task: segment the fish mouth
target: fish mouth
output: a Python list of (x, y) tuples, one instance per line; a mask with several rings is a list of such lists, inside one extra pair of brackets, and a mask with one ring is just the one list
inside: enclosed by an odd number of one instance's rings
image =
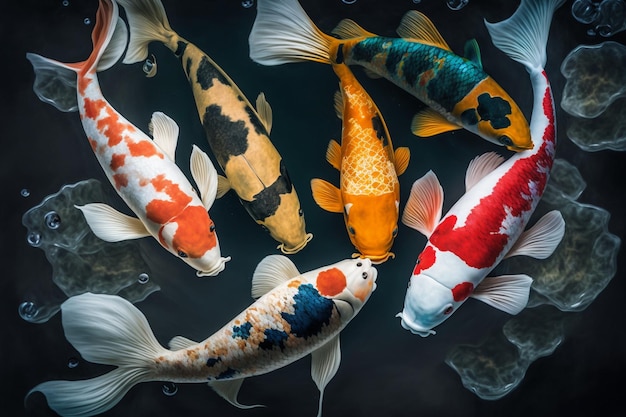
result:
[(413, 322), (404, 315), (402, 311), (394, 317), (401, 317), (401, 325), (404, 329), (408, 330), (412, 333), (420, 336), (425, 337), (436, 334), (434, 330), (426, 328)]
[(512, 151), (517, 152), (534, 149), (533, 148), (534, 146), (531, 141), (531, 144), (526, 146), (517, 145), (513, 146), (507, 146), (507, 149)]
[(377, 264), (375, 265), (381, 264), (385, 262), (389, 259), (391, 258), (391, 259), (395, 258), (395, 254), (392, 252), (386, 252), (386, 253), (378, 255), (371, 255), (358, 253), (354, 253), (352, 254), (352, 258), (367, 258), (371, 260), (373, 264)]
[(226, 262), (230, 261), (231, 257), (229, 256), (227, 257), (222, 257), (218, 263), (212, 268), (208, 270), (204, 271), (197, 270), (196, 274), (198, 277), (211, 276), (215, 276), (217, 275), (225, 269), (225, 266)]
[(287, 254), (294, 254), (298, 252), (306, 246), (308, 242), (312, 240), (313, 236), (313, 234), (311, 233), (307, 233), (304, 240), (300, 243), (297, 245), (293, 247), (286, 247), (284, 243), (279, 244), (276, 249), (280, 249), (282, 253)]

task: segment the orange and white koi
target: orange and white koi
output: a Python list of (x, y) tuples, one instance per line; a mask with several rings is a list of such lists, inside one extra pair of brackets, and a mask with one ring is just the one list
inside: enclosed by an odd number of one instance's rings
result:
[(394, 151), (389, 133), (381, 113), (371, 98), (346, 64), (331, 64), (340, 81), (340, 89), (335, 96), (335, 107), (337, 115), (342, 121), (342, 137), (340, 146), (335, 140), (331, 140), (327, 149), (326, 158), (331, 165), (340, 171), (340, 189), (322, 179), (312, 179), (311, 184), (314, 199), (319, 206), (330, 212), (343, 213), (346, 226), (350, 240), (359, 252), (352, 255), (370, 258), (375, 263), (381, 263), (394, 256), (391, 249), (398, 232), (400, 189), (398, 178), (407, 168), (410, 155), (409, 149), (404, 147)]
[(27, 394), (27, 398), (34, 392), (43, 392), (51, 408), (61, 415), (88, 416), (99, 414), (113, 407), (136, 384), (152, 381), (169, 381), (178, 383), (207, 382), (215, 391), (232, 404), (241, 408), (255, 407), (241, 404), (236, 400), (243, 380), (247, 377), (264, 374), (293, 363), (307, 355), (312, 354), (311, 375), (320, 391), (318, 416), (321, 416), (324, 389), (337, 372), (341, 359), (339, 337), (342, 330), (359, 312), (376, 288), (377, 271), (368, 259), (348, 259), (301, 274), (290, 260), (282, 255), (270, 255), (262, 260), (255, 270), (252, 282), (252, 294), (257, 300), (214, 334), (200, 343), (178, 336), (171, 340), (168, 349), (162, 347), (156, 339), (145, 317), (133, 304), (118, 296), (87, 293), (69, 298), (62, 306), (62, 322), (66, 337), (85, 359), (93, 362), (117, 366), (114, 370), (95, 378), (77, 381), (50, 381), (39, 384)]
[[(124, 50), (128, 36), (125, 25), (118, 16), (118, 5), (110, 0), (100, 0), (92, 36), (93, 50), (88, 59), (77, 63), (64, 63), (29, 53), (27, 57), (33, 65), (37, 77), (61, 79), (73, 86), (76, 103), (72, 108), (78, 109), (83, 127), (94, 153), (106, 175), (117, 192), (138, 218), (131, 217), (121, 213), (106, 204), (94, 203), (78, 207), (84, 215), (90, 227), (99, 238), (110, 242), (152, 236), (167, 250), (197, 270), (197, 276), (213, 276), (222, 271), (230, 257), (222, 257), (214, 223), (207, 212), (216, 198), (218, 182), (217, 172), (206, 154), (194, 145), (190, 164), (192, 174), (200, 192), (200, 197), (175, 162), (175, 152), (179, 129), (174, 121), (162, 113), (155, 112), (150, 123), (151, 139), (116, 111), (103, 96), (96, 73), (110, 67), (119, 60)], [(41, 99), (54, 104), (56, 99), (53, 93), (38, 90)]]
[(414, 116), (411, 128), (415, 135), (425, 137), (464, 128), (495, 144), (506, 146), (509, 150), (518, 151), (533, 148), (528, 123), (516, 103), (496, 81), (483, 70), (477, 43), (469, 40), (464, 50), (467, 58), (455, 55), (430, 20), (420, 12), (410, 11), (404, 17), (398, 29), (401, 38), (381, 37), (365, 30), (349, 18), (341, 21), (333, 33), (342, 39), (337, 39), (322, 32), (310, 19), (297, 0), (257, 0), (257, 16), (249, 36), (250, 56), (254, 61), (266, 65), (276, 65), (292, 62), (308, 61), (340, 63), (363, 66), (370, 75), (385, 78), (416, 97), (430, 107)]

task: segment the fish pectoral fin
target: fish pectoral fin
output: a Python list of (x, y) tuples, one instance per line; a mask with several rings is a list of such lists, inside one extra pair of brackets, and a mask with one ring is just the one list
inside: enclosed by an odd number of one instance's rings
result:
[(194, 144), (190, 160), (190, 168), (192, 176), (198, 188), (204, 207), (205, 207), (208, 211), (215, 201), (218, 190), (218, 174), (208, 155), (195, 145)]
[(410, 158), (410, 151), (408, 147), (400, 147), (395, 150), (394, 155), (394, 164), (396, 172), (396, 175), (400, 176), (405, 172), (408, 167)]
[(179, 128), (175, 121), (168, 116), (161, 112), (153, 112), (149, 127), (149, 131), (158, 147), (164, 152), (171, 161), (175, 162), (175, 154), (179, 132)]
[(481, 59), (481, 55), (480, 50), (478, 43), (475, 39), (470, 39), (465, 43), (464, 48), (464, 57), (473, 63), (479, 68), (482, 69), (483, 67)]
[(315, 201), (321, 208), (327, 211), (337, 213), (342, 213), (344, 209), (344, 206), (342, 202), (341, 191), (336, 187), (324, 180), (318, 179), (312, 179), (311, 182), (312, 194)]
[(238, 402), (237, 398), (239, 390), (245, 378), (237, 379), (218, 381), (210, 381), (208, 385), (223, 398), (233, 405), (241, 409), (247, 409), (259, 407), (263, 407), (265, 406), (260, 404), (252, 405), (245, 405)]
[(316, 350), (312, 352), (311, 369), (312, 378), (320, 392), (320, 395), (318, 407), (318, 417), (322, 415), (322, 406), (324, 390), (326, 386), (335, 375), (339, 367), (341, 360), (341, 352), (339, 335), (337, 335), (328, 342)]
[(82, 212), (89, 226), (95, 235), (101, 239), (108, 242), (116, 242), (146, 237), (150, 235), (145, 226), (138, 218), (132, 217), (122, 213), (104, 203), (92, 203), (82, 206), (74, 206)]
[(230, 182), (227, 177), (220, 175), (218, 175), (218, 186), (216, 198), (218, 198), (218, 199), (222, 197), (232, 188)]
[(505, 275), (494, 277), (486, 277), (476, 288), (471, 296), (493, 307), (510, 314), (515, 315), (522, 311), (527, 305), (531, 286), (533, 280), (528, 275), (520, 274), (515, 275)]
[(185, 349), (195, 345), (199, 343), (197, 342), (192, 340), (184, 337), (182, 336), (176, 336), (170, 340), (168, 345), (170, 350), (176, 350)]
[(253, 274), (252, 281), (251, 296), (256, 299), (262, 296), (288, 280), (301, 275), (294, 263), (287, 257), (283, 255), (268, 255), (259, 262)]
[(414, 135), (421, 137), (430, 137), (439, 134), (462, 129), (462, 126), (456, 124), (445, 118), (446, 117), (434, 110), (429, 108), (420, 112), (413, 117), (411, 124), (411, 130)]
[(422, 13), (415, 10), (410, 10), (404, 15), (398, 28), (396, 31), (400, 37), (415, 40), (450, 51), (452, 50), (429, 18)]
[(465, 186), (466, 192), (470, 189), (483, 178), (494, 170), (504, 162), (504, 158), (496, 153), (494, 152), (488, 152), (472, 159), (467, 168), (465, 179)]
[(542, 217), (529, 229), (524, 232), (518, 239), (504, 258), (521, 255), (528, 256), (538, 259), (545, 259), (551, 255), (560, 243), (565, 233), (565, 222), (561, 214), (558, 210), (554, 210), (547, 213)]
[(98, 62), (97, 71), (103, 71), (113, 66), (121, 57), (125, 51), (128, 40), (128, 30), (122, 18), (118, 16), (113, 35)]
[(351, 19), (342, 19), (338, 24), (331, 32), (331, 34), (335, 35), (341, 39), (346, 39), (364, 37), (374, 37), (379, 36), (364, 29), (353, 20)]
[(273, 116), (272, 110), (270, 105), (268, 101), (267, 101), (263, 92), (258, 95), (256, 102), (256, 108), (258, 115), (259, 113), (260, 120), (264, 126), (266, 130), (268, 135), (270, 134), (272, 128)]
[(341, 168), (341, 146), (336, 140), (332, 139), (329, 142), (326, 153), (326, 159), (335, 169), (340, 170)]
[(416, 230), (429, 237), (437, 226), (441, 219), (444, 195), (443, 190), (436, 176), (431, 169), (422, 177), (413, 183), (407, 203), (406, 203), (402, 217), (402, 223)]
[(384, 77), (380, 74), (379, 74), (368, 68), (364, 68), (365, 75), (369, 77), (367, 78), (376, 79), (382, 78)]

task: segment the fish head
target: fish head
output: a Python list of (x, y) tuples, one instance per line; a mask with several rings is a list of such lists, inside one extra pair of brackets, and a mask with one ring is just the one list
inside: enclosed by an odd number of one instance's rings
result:
[(225, 268), (225, 263), (229, 261), (231, 257), (222, 257), (214, 223), (203, 206), (188, 205), (179, 215), (174, 217), (161, 227), (159, 233), (159, 240), (169, 251), (196, 270), (199, 277), (206, 276), (215, 276)]
[(372, 264), (372, 260), (366, 259), (346, 259), (319, 270), (314, 278), (315, 282), (315, 286), (321, 295), (333, 300), (340, 314), (342, 321), (346, 322), (353, 318), (360, 310), (370, 297), (372, 293), (376, 288), (377, 270)]
[(403, 328), (423, 337), (436, 333), (433, 328), (440, 324), (452, 315), (463, 301), (456, 301), (451, 289), (443, 285), (431, 277), (423, 273), (411, 276), (407, 290), (403, 310), (395, 316), (401, 318), (401, 324)]
[(257, 221), (276, 241), (280, 242), (277, 248), (286, 254), (293, 254), (303, 249), (306, 245), (313, 237), (312, 233), (307, 233), (303, 210), (294, 187), (290, 192), (285, 194), (280, 194), (280, 203), (273, 214)]
[(359, 252), (356, 256), (371, 259), (375, 264), (379, 264), (394, 256), (391, 249), (398, 232), (399, 200), (394, 192), (375, 196), (371, 195), (350, 196), (345, 194), (344, 215), (345, 224), (351, 242)]

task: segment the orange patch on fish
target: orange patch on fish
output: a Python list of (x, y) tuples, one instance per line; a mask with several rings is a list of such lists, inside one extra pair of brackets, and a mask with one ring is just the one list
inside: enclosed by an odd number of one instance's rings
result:
[(147, 157), (156, 156), (163, 159), (163, 155), (161, 154), (153, 143), (149, 141), (143, 141), (136, 143), (128, 143), (128, 147), (131, 155), (134, 156), (140, 156)]
[(86, 98), (84, 100), (84, 113), (87, 118), (95, 120), (103, 109), (105, 108), (107, 104), (105, 100), (101, 99), (93, 100)]
[(97, 141), (92, 138), (88, 138), (88, 139), (90, 146), (91, 147), (93, 152), (95, 153), (97, 148)]
[(127, 175), (123, 174), (114, 174), (113, 177), (114, 183), (117, 190), (128, 185), (128, 179)]
[(126, 155), (122, 154), (113, 154), (111, 158), (110, 166), (113, 171), (117, 171), (116, 170), (124, 165), (124, 163)]
[(298, 288), (301, 284), (301, 281), (298, 279), (294, 280), (292, 280), (292, 281), (288, 283), (288, 287), (294, 288)]
[(362, 302), (366, 302), (368, 296), (372, 291), (373, 286), (373, 282), (374, 281), (370, 280), (367, 285), (367, 287), (360, 290), (354, 292), (354, 296), (360, 299)]
[(186, 253), (190, 258), (200, 258), (209, 250), (214, 248), (217, 244), (216, 233), (209, 231), (213, 223), (207, 214), (206, 209), (202, 206), (187, 206), (175, 219), (178, 225), (172, 242), (173, 246), (176, 250), (181, 250)]
[(125, 125), (120, 123), (118, 115), (108, 106), (105, 110), (107, 115), (101, 119), (97, 121), (97, 127), (103, 134), (107, 136), (108, 140), (108, 145), (111, 147), (115, 146), (122, 142), (123, 138), (123, 133), (125, 129)]
[(179, 186), (161, 174), (150, 181), (157, 192), (164, 192), (170, 197), (170, 201), (160, 200), (154, 200), (149, 203), (146, 208), (147, 217), (151, 220), (160, 224), (164, 224), (182, 211), (193, 199), (184, 193)]
[(333, 268), (328, 270), (320, 272), (317, 277), (316, 286), (321, 295), (328, 296), (334, 296), (338, 294), (343, 291), (347, 284), (345, 276), (342, 271), (336, 268)]

